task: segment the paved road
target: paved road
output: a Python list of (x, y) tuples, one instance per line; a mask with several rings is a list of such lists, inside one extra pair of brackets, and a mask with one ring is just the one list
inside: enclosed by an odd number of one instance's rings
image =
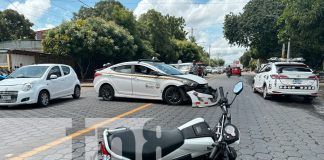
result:
[[(49, 107), (41, 108), (30, 105), (11, 108), (0, 108), (0, 124), (2, 128), (0, 132), (0, 159), (23, 156), (29, 159), (91, 159), (97, 149), (97, 140), (103, 128), (108, 127), (112, 128), (122, 126), (137, 128), (143, 127), (156, 130), (158, 125), (163, 129), (171, 129), (197, 117), (204, 117), (211, 125), (215, 125), (221, 112), (218, 107), (204, 108), (193, 108), (189, 105), (170, 106), (158, 101), (152, 101), (125, 99), (121, 99), (111, 102), (104, 102), (99, 99), (92, 88), (82, 88), (82, 99), (74, 100), (67, 98), (56, 100)], [(240, 159), (307, 159), (311, 160), (324, 159), (324, 116), (321, 110), (324, 106), (321, 99), (316, 100), (314, 105), (303, 103), (301, 99), (293, 97), (288, 99), (282, 98), (276, 98), (270, 101), (263, 99), (260, 95), (252, 93), (250, 85), (251, 77), (247, 76), (227, 78), (223, 76), (216, 76), (208, 80), (212, 86), (224, 86), (225, 90), (229, 91), (229, 97), (232, 98), (232, 87), (238, 81), (244, 81), (244, 90), (234, 103), (231, 109), (233, 124), (237, 125), (241, 132), (241, 144), (236, 148)], [(94, 131), (83, 129), (98, 123), (102, 122), (99, 129)], [(60, 138), (75, 132), (80, 131), (72, 135), (73, 140)], [(75, 136), (82, 132), (87, 136)]]

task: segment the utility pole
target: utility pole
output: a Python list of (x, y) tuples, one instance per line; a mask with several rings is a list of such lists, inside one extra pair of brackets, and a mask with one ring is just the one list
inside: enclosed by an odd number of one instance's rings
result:
[(211, 45), (209, 45), (209, 67), (210, 65), (210, 61), (211, 57), (210, 53), (211, 55), (210, 51)]
[(283, 42), (282, 50), (282, 54), (281, 58), (285, 58), (285, 44)]
[(287, 52), (287, 62), (290, 57), (290, 38), (289, 38)]

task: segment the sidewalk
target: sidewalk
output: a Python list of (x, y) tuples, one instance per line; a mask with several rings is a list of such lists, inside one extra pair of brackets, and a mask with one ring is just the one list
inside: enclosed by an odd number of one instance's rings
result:
[(81, 87), (94, 87), (94, 84), (92, 83), (87, 82), (83, 82), (82, 84), (81, 82)]

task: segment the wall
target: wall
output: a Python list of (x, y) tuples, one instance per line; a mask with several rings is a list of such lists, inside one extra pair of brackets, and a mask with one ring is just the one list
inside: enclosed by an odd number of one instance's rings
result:
[(35, 57), (32, 55), (26, 55), (12, 54), (11, 57), (11, 67), (14, 69), (20, 66), (21, 63), (23, 66), (28, 65), (35, 64)]

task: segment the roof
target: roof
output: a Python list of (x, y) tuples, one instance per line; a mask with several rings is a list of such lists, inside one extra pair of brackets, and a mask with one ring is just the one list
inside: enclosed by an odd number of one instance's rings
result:
[(40, 64), (26, 65), (27, 66), (47, 66), (52, 67), (50, 66), (64, 65), (69, 66), (65, 64), (56, 64), (52, 63), (54, 64)]
[(293, 64), (302, 65), (306, 65), (304, 63), (298, 62), (272, 62), (277, 65), (278, 64)]

